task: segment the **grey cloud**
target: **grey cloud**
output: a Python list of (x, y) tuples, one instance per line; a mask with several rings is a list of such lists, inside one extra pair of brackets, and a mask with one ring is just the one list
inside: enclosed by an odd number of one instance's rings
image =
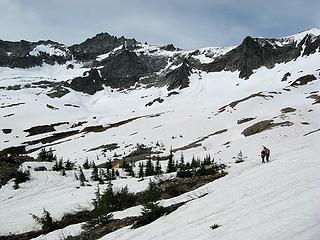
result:
[(292, 34), (305, 29), (319, 26), (320, 18), (317, 12), (320, 6), (319, 1), (309, 0), (305, 1), (295, 0), (270, 1), (252, 0), (237, 1), (233, 0), (158, 0), (93, 0), (89, 1), (85, 0), (0, 0), (0, 39), (16, 40), (25, 39), (29, 40), (50, 39), (69, 44), (78, 43), (100, 32), (108, 32), (112, 35), (134, 37), (140, 41), (156, 44), (173, 43), (178, 46), (188, 49), (209, 46), (226, 46), (238, 44), (246, 35), (275, 37)]

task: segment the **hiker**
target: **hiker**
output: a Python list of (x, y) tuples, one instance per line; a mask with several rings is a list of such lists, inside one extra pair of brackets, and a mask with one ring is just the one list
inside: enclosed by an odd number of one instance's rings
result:
[(269, 162), (270, 152), (270, 151), (267, 147), (263, 146), (263, 148), (261, 152), (261, 155), (262, 163), (265, 163), (265, 159), (266, 157), (266, 162)]

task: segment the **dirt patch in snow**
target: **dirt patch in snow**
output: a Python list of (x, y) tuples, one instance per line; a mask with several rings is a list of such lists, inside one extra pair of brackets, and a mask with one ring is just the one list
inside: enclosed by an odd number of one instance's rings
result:
[(87, 150), (87, 152), (94, 151), (101, 149), (102, 149), (103, 152), (115, 150), (115, 149), (119, 148), (118, 144), (116, 143), (110, 143), (112, 144), (107, 144), (103, 145)]
[(27, 132), (30, 134), (28, 136), (38, 135), (41, 134), (56, 131), (54, 127), (57, 126), (63, 125), (65, 124), (69, 124), (69, 122), (59, 122), (61, 123), (56, 123), (48, 125), (43, 125), (35, 126), (25, 130), (22, 131)]
[(304, 136), (306, 136), (320, 131), (320, 127), (319, 129), (309, 132), (303, 135)]
[(243, 118), (237, 121), (237, 124), (242, 124), (253, 120), (257, 118), (255, 117), (251, 117), (247, 118)]
[(200, 139), (189, 144), (185, 146), (171, 150), (174, 152), (180, 151), (184, 151), (192, 148), (196, 148), (201, 146), (201, 142), (202, 142), (206, 139), (212, 136), (220, 134), (227, 132), (227, 129), (224, 129), (220, 130), (211, 134), (205, 136), (200, 138)]
[(239, 103), (244, 102), (248, 100), (253, 98), (260, 97), (261, 97), (265, 99), (272, 98), (274, 97), (271, 95), (265, 95), (260, 92), (258, 93), (256, 93), (246, 97), (239, 100), (234, 101), (229, 104), (224, 106), (220, 108), (219, 107), (218, 113), (224, 112), (225, 111), (227, 107), (229, 107), (233, 108), (239, 104)]
[(265, 120), (256, 123), (249, 127), (245, 129), (242, 133), (245, 137), (250, 136), (273, 128), (279, 126), (292, 126), (293, 124), (292, 122), (288, 121), (276, 123), (274, 123), (274, 120)]
[(0, 108), (7, 108), (16, 106), (26, 104), (22, 102), (21, 103), (17, 103), (6, 105), (4, 105), (0, 106)]
[(282, 113), (287, 113), (294, 112), (297, 110), (295, 108), (287, 107), (282, 109), (281, 110)]
[(299, 78), (292, 83), (291, 84), (290, 86), (295, 86), (306, 85), (308, 83), (313, 81), (317, 79), (314, 75), (310, 74), (308, 75), (306, 75)]
[(306, 98), (310, 98), (316, 100), (311, 104), (315, 105), (313, 104), (319, 104), (320, 102), (320, 95), (318, 94), (312, 94), (310, 95)]

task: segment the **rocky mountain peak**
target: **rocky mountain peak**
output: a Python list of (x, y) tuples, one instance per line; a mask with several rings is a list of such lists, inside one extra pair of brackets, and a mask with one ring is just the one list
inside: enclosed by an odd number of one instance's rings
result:
[(89, 38), (82, 43), (73, 45), (69, 47), (75, 58), (79, 60), (93, 60), (99, 55), (105, 54), (122, 45), (126, 45), (127, 48), (132, 48), (138, 43), (134, 38), (130, 39), (127, 39), (123, 36), (119, 38), (115, 36), (111, 36), (110, 34), (106, 33), (100, 33), (95, 36), (91, 38)]

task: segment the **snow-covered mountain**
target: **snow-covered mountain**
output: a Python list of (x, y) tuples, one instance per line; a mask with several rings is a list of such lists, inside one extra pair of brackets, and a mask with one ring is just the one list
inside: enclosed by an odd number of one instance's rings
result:
[[(134, 151), (139, 143), (152, 148), (151, 156), (167, 156), (171, 147), (177, 159), (182, 151), (187, 161), (191, 161), (193, 155), (202, 157), (210, 153), (217, 162), (228, 164), (229, 175), (193, 191), (195, 195), (204, 191), (209, 194), (193, 201), (173, 212), (144, 227), (133, 230), (127, 227), (107, 235), (104, 239), (320, 239), (318, 208), (320, 192), (319, 162), (320, 104), (320, 29), (312, 29), (298, 34), (277, 39), (247, 37), (238, 46), (219, 48), (211, 47), (185, 51), (170, 44), (162, 47), (139, 42), (134, 39), (118, 38), (103, 32), (80, 44), (69, 46), (50, 41), (28, 42), (24, 41), (14, 42), (0, 41), (0, 115), (1, 123), (0, 146), (1, 154), (19, 153), (35, 157), (43, 147), (52, 148), (57, 156), (82, 164), (86, 158), (99, 164), (104, 163), (109, 159), (121, 159)], [(21, 233), (39, 228), (28, 213), (41, 213), (43, 207), (49, 210), (56, 219), (80, 206), (89, 206), (96, 186), (81, 188), (74, 187), (79, 183), (71, 175), (66, 178), (49, 172), (32, 172), (32, 179), (17, 190), (12, 189), (12, 181), (0, 188), (0, 234)], [(131, 191), (138, 192), (146, 188), (149, 182), (129, 178), (114, 180), (115, 187), (128, 185)], [(259, 154), (263, 144), (271, 149), (271, 164), (261, 166)], [(115, 215), (121, 217), (139, 214), (140, 208), (136, 207)], [(189, 193), (173, 199), (161, 200), (162, 204), (176, 203), (188, 198)], [(234, 158), (240, 150), (247, 158), (243, 164), (234, 164)], [(209, 228), (215, 223), (222, 225), (216, 231)], [(70, 228), (70, 232), (80, 230), (78, 225)], [(60, 233), (52, 233), (53, 240)], [(52, 239), (47, 235), (42, 239)]]

